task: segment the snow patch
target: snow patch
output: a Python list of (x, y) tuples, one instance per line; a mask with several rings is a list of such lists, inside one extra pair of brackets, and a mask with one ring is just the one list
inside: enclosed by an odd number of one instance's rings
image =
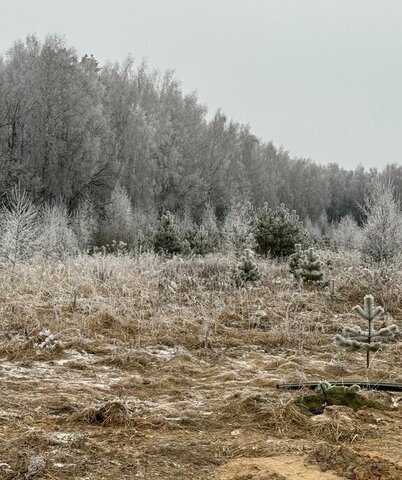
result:
[(68, 432), (54, 432), (48, 435), (48, 440), (56, 444), (66, 444), (74, 440), (76, 440), (83, 436)]

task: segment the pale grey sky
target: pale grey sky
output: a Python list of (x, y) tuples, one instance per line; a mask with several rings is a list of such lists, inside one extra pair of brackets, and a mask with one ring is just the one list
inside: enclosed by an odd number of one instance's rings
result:
[(360, 163), (367, 167), (380, 166), (393, 162), (402, 163), (400, 140), (402, 132), (402, 0), (13, 0), (0, 0), (0, 52), (5, 52), (16, 39), (35, 33), (41, 37), (48, 33), (61, 33), (81, 54), (91, 53), (103, 63), (107, 60), (121, 60), (130, 52), (139, 61), (146, 57), (150, 66), (162, 69), (173, 68), (185, 91), (197, 90), (201, 101), (212, 111), (221, 108), (231, 118), (250, 125), (256, 135), (290, 151), (291, 155), (311, 158), (320, 163), (336, 162), (351, 169)]

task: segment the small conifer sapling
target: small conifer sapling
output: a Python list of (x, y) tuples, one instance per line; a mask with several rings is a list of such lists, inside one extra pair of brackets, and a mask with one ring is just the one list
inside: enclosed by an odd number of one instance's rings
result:
[(195, 254), (203, 256), (213, 251), (216, 247), (216, 243), (208, 230), (202, 225), (193, 229), (192, 236), (190, 244), (191, 249)]
[(261, 278), (261, 274), (258, 266), (255, 260), (253, 253), (250, 249), (245, 249), (244, 254), (243, 254), (237, 267), (236, 276), (236, 280), (239, 285), (243, 285), (247, 282), (259, 280)]
[(180, 229), (175, 220), (175, 216), (171, 212), (167, 212), (161, 217), (154, 236), (154, 247), (156, 252), (170, 256), (183, 253), (184, 247), (183, 238)]
[(311, 246), (304, 254), (300, 262), (300, 275), (305, 283), (317, 283), (322, 281), (323, 277), (323, 273), (321, 270), (321, 263), (317, 254)]
[(393, 324), (376, 330), (374, 328), (374, 320), (380, 317), (384, 314), (384, 309), (380, 306), (375, 307), (373, 295), (368, 295), (364, 297), (364, 307), (356, 306), (353, 309), (361, 318), (367, 322), (367, 330), (363, 330), (359, 327), (346, 327), (344, 330), (344, 335), (336, 335), (335, 339), (338, 345), (352, 351), (356, 351), (361, 350), (366, 351), (366, 366), (369, 367), (370, 363), (370, 352), (376, 352), (383, 349), (387, 346), (384, 342), (388, 339), (393, 337), (398, 330), (398, 326)]
[(276, 258), (287, 257), (293, 252), (295, 243), (307, 244), (309, 240), (307, 232), (303, 224), (295, 213), (291, 213), (284, 203), (274, 209), (269, 208), (266, 202), (263, 207), (258, 210), (254, 222), (254, 238), (256, 245), (257, 253), (265, 256), (269, 255)]

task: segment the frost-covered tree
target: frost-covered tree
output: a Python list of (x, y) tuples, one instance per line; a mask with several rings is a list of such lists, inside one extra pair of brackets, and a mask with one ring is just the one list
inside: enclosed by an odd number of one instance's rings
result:
[(220, 239), (220, 232), (218, 227), (216, 215), (214, 210), (211, 204), (207, 203), (204, 209), (200, 225), (207, 231), (213, 246), (213, 250), (219, 249)]
[(33, 204), (26, 191), (17, 186), (12, 189), (10, 194), (7, 198), (7, 203), (3, 205), (0, 211), (0, 258), (14, 265), (19, 261), (31, 257), (36, 251), (38, 246), (37, 242), (39, 230), (39, 209)]
[(258, 210), (255, 221), (254, 230), (254, 235), (257, 252), (265, 256), (271, 255), (274, 257), (286, 257), (293, 253), (295, 244), (299, 243), (305, 246), (308, 242), (308, 234), (299, 218), (295, 212), (290, 212), (288, 208), (283, 204), (274, 209), (269, 208), (268, 204), (264, 204), (262, 208)]
[(398, 330), (398, 326), (393, 324), (376, 330), (374, 328), (374, 320), (380, 317), (384, 314), (384, 309), (379, 306), (375, 307), (374, 299), (372, 295), (368, 295), (364, 297), (364, 307), (356, 306), (353, 309), (361, 318), (367, 322), (367, 330), (363, 330), (359, 327), (346, 327), (344, 330), (344, 335), (336, 335), (335, 339), (338, 345), (352, 351), (362, 350), (366, 352), (366, 366), (369, 367), (370, 363), (370, 352), (376, 352), (383, 349), (387, 346), (384, 342), (388, 339), (393, 337)]
[(120, 185), (116, 185), (112, 192), (108, 203), (105, 208), (105, 214), (100, 233), (101, 242), (108, 244), (114, 241), (118, 242), (122, 241), (129, 244), (133, 235), (133, 231), (134, 227), (133, 222), (133, 211), (130, 199), (124, 187)]
[(360, 250), (363, 256), (367, 259), (374, 262), (386, 262), (392, 260), (402, 249), (402, 215), (399, 207), (394, 197), (393, 188), (388, 182), (378, 181), (372, 185), (371, 194), (366, 200), (363, 209), (366, 216), (366, 221), (363, 227), (363, 240)]
[(257, 264), (251, 249), (245, 249), (244, 253), (241, 258), (236, 270), (236, 283), (239, 285), (243, 285), (247, 282), (255, 281), (261, 279), (261, 273), (258, 264)]
[(193, 253), (200, 255), (205, 255), (218, 250), (220, 243), (220, 233), (217, 224), (216, 216), (214, 211), (210, 204), (207, 204), (206, 206), (199, 226), (193, 225), (188, 232), (187, 236)]
[(66, 205), (62, 204), (46, 205), (42, 208), (40, 216), (41, 228), (41, 233), (39, 238), (40, 250), (45, 256), (58, 257), (62, 257), (65, 255), (76, 253), (78, 249), (78, 242), (70, 223), (70, 217), (68, 213)]
[(347, 215), (342, 218), (338, 224), (334, 225), (330, 233), (330, 237), (336, 244), (339, 247), (343, 250), (353, 250), (359, 248), (361, 245), (363, 237), (362, 234), (362, 229), (358, 225), (352, 215)]
[(105, 121), (102, 104), (103, 89), (99, 82), (97, 64), (94, 58), (80, 59), (75, 49), (68, 46), (63, 38), (57, 35), (49, 35), (42, 41), (30, 34), (25, 40), (15, 42), (6, 55), (1, 54), (0, 77), (0, 126), (5, 128), (0, 128), (0, 185), (8, 188), (17, 181), (32, 193), (33, 198), (42, 202), (52, 201), (57, 198), (63, 198), (70, 207), (84, 191), (102, 193), (113, 178), (108, 156), (111, 152), (109, 143), (111, 139), (108, 126)]
[(232, 202), (225, 218), (222, 230), (223, 234), (225, 247), (237, 254), (239, 254), (248, 248), (251, 248), (254, 244), (252, 225), (254, 214), (254, 210), (252, 204), (248, 201), (238, 201)]
[(311, 246), (303, 255), (299, 263), (300, 267), (299, 273), (304, 283), (317, 283), (323, 280), (323, 273), (321, 269), (322, 264), (317, 254)]

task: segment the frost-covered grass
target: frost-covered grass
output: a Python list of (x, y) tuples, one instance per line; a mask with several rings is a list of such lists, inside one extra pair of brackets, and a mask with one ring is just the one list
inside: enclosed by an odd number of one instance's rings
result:
[[(323, 328), (323, 324), (332, 325), (337, 315), (349, 315), (352, 306), (361, 301), (364, 295), (371, 293), (387, 312), (398, 317), (402, 298), (402, 269), (398, 263), (386, 268), (368, 268), (362, 264), (356, 253), (320, 251), (319, 255), (324, 265), (324, 279), (334, 279), (337, 295), (333, 299), (325, 288), (313, 287), (302, 288), (292, 279), (286, 262), (258, 258), (262, 279), (239, 288), (235, 283), (237, 261), (233, 256), (213, 255), (203, 257), (163, 259), (155, 254), (144, 254), (139, 256), (121, 255), (79, 255), (60, 260), (38, 258), (15, 265), (12, 272), (6, 267), (0, 268), (0, 312), (2, 320), (1, 336), (5, 340), (34, 338), (46, 329), (56, 336), (59, 341), (72, 341), (89, 342), (105, 337), (136, 345), (151, 344), (164, 340), (176, 344), (219, 341), (219, 327), (231, 316), (239, 316), (251, 333), (268, 325), (273, 337), (282, 343), (291, 342), (293, 335), (307, 344), (314, 340), (312, 333)], [(258, 317), (266, 318), (258, 326)], [(274, 343), (272, 338), (264, 340)]]
[[(165, 259), (153, 254), (74, 256), (59, 260), (42, 258), (0, 269), (0, 374), (3, 382), (0, 400), (0, 474), (7, 480), (26, 474), (33, 458), (44, 457), (44, 475), (57, 479), (162, 478), (192, 479), (219, 478), (220, 466), (234, 458), (278, 455), (288, 452), (299, 455), (301, 446), (312, 449), (318, 440), (333, 445), (354, 443), (369, 448), (371, 440), (387, 459), (402, 424), (401, 413), (355, 413), (331, 407), (319, 420), (307, 418), (293, 404), (295, 393), (276, 390), (278, 381), (364, 380), (401, 382), (401, 343), (396, 340), (387, 351), (376, 353), (370, 369), (366, 371), (361, 353), (348, 353), (334, 345), (334, 337), (346, 325), (355, 324), (350, 308), (370, 292), (393, 318), (392, 322), (401, 325), (399, 301), (402, 290), (402, 276), (398, 263), (382, 271), (364, 267), (355, 253), (320, 251), (325, 279), (335, 279), (336, 295), (318, 286), (301, 287), (292, 277), (286, 262), (257, 258), (261, 279), (238, 287), (235, 280), (238, 259), (230, 255)], [(380, 400), (398, 405), (398, 398), (383, 394)], [(43, 331), (55, 347), (40, 346), (43, 342)]]

